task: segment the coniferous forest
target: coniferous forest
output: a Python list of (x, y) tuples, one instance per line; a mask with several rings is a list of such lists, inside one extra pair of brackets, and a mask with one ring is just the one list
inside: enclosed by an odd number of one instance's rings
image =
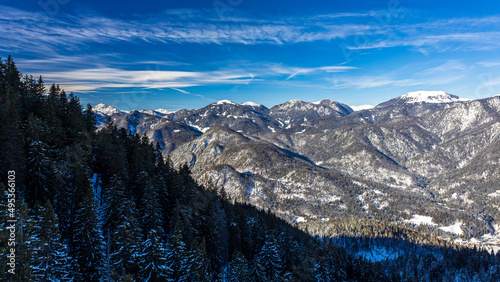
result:
[[(66, 93), (56, 85), (45, 86), (42, 77), (37, 79), (20, 73), (11, 57), (0, 62), (0, 188), (2, 192), (0, 241), (1, 281), (500, 281), (500, 256), (477, 250), (460, 248), (454, 245), (442, 246), (416, 244), (410, 240), (378, 237), (377, 225), (367, 225), (371, 229), (349, 232), (348, 236), (332, 238), (309, 235), (270, 213), (232, 200), (221, 190), (199, 185), (192, 179), (188, 165), (177, 167), (161, 156), (161, 149), (146, 138), (115, 127), (112, 122), (98, 132), (95, 127), (96, 121), (90, 105), (84, 109), (75, 95)], [(358, 255), (360, 249), (378, 248), (389, 245), (401, 250), (397, 258), (369, 261)], [(12, 250), (14, 248), (15, 264), (10, 266)], [(10, 228), (7, 220), (15, 220), (15, 229)], [(15, 207), (10, 205), (15, 198)]]

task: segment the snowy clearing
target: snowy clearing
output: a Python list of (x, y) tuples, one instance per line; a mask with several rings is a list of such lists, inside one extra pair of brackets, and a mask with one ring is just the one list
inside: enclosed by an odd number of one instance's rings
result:
[(433, 223), (433, 218), (429, 216), (424, 216), (416, 214), (412, 216), (413, 217), (409, 220), (405, 220), (405, 222), (413, 223), (414, 224), (418, 225), (425, 224), (429, 225), (434, 226), (437, 224)]
[(454, 224), (449, 226), (440, 227), (438, 228), (444, 231), (452, 233), (458, 235), (462, 235), (463, 233), (463, 229), (462, 231), (461, 227), (463, 224), (462, 222), (458, 222)]

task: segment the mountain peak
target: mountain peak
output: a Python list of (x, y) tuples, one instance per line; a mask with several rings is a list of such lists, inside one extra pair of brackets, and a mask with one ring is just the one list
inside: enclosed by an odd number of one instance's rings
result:
[(111, 115), (121, 112), (126, 112), (124, 111), (118, 110), (116, 106), (108, 105), (101, 103), (94, 106), (92, 110), (95, 112), (98, 112), (102, 114), (110, 116)]
[(233, 105), (237, 105), (237, 104), (229, 100), (222, 100), (218, 101), (212, 104), (218, 105), (229, 104)]
[(174, 113), (170, 111), (165, 109), (154, 109), (156, 110), (150, 109), (146, 109), (144, 110), (140, 110), (141, 113), (145, 113), (145, 114), (158, 116), (161, 117), (172, 113)]
[(444, 91), (416, 91), (412, 92), (409, 92), (397, 98), (407, 103), (448, 103), (460, 101), (467, 101), (470, 99), (465, 99), (448, 93)]
[(258, 107), (260, 107), (263, 105), (259, 104), (249, 101), (245, 102), (240, 104), (244, 106)]

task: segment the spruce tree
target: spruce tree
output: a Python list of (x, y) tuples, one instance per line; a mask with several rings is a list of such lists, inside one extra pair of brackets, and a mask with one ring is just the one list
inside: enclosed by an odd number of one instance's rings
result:
[(248, 263), (243, 254), (238, 250), (233, 254), (233, 258), (229, 268), (229, 272), (228, 279), (230, 281), (238, 282), (239, 281), (248, 281), (249, 279), (249, 274)]
[(49, 200), (47, 200), (44, 206), (39, 209), (34, 225), (34, 230), (29, 242), (33, 245), (33, 250), (34, 256), (31, 265), (33, 265), (33, 275), (35, 280), (40, 281), (70, 281), (70, 259), (68, 255), (68, 247), (61, 243), (61, 238), (59, 230), (59, 223)]
[(141, 270), (141, 281), (148, 281), (157, 282), (166, 281), (176, 281), (172, 279), (173, 275), (172, 263), (169, 259), (175, 251), (169, 248), (168, 245), (161, 240), (159, 235), (155, 229), (151, 229), (148, 233), (145, 241), (141, 244), (142, 248), (139, 258)]
[(103, 238), (99, 220), (93, 191), (88, 185), (86, 190), (79, 200), (75, 211), (74, 220), (72, 225), (71, 248), (71, 253), (76, 262), (77, 279), (85, 281), (99, 281), (103, 274), (104, 257), (103, 250)]

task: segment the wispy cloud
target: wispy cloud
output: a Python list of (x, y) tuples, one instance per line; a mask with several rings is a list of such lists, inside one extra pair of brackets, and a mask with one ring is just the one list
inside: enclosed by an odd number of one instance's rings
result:
[(461, 18), (443, 19), (431, 21), (404, 23), (382, 27), (392, 31), (387, 33), (387, 36), (369, 36), (360, 44), (350, 44), (347, 48), (353, 50), (364, 50), (399, 47), (412, 47), (421, 52), (441, 52), (457, 50), (490, 50), (500, 48), (500, 17), (498, 16), (485, 16), (487, 17), (469, 18)]
[(397, 77), (384, 75), (380, 76), (371, 76), (349, 77), (345, 77), (332, 79), (333, 88), (353, 88), (364, 89), (382, 87), (402, 87), (425, 86), (433, 86), (446, 85), (458, 81), (466, 75), (461, 74), (446, 74), (438, 77), (430, 78), (431, 77), (419, 78), (420, 77), (402, 79)]
[(356, 24), (347, 24), (337, 25), (330, 21), (324, 21), (314, 26), (321, 27), (321, 32), (310, 30), (311, 25), (307, 20), (301, 19), (271, 20), (245, 19), (232, 19), (223, 21), (214, 19), (212, 15), (206, 15), (200, 12), (180, 13), (163, 13), (142, 19), (127, 20), (108, 18), (96, 15), (77, 16), (63, 16), (55, 20), (42, 17), (37, 14), (1, 6), (5, 10), (0, 19), (0, 27), (10, 40), (0, 42), (0, 46), (30, 50), (44, 49), (40, 51), (48, 52), (55, 47), (72, 49), (82, 47), (87, 43), (93, 42), (97, 43), (128, 42), (135, 41), (169, 43), (167, 42), (184, 43), (217, 44), (231, 43), (248, 44), (277, 44), (307, 42), (319, 40), (328, 40), (347, 36), (354, 33), (362, 27)]
[(86, 91), (104, 88), (114, 88), (137, 87), (155, 89), (173, 89), (178, 91), (182, 91), (180, 88), (214, 84), (244, 84), (253, 78), (250, 74), (222, 71), (198, 72), (147, 70), (126, 70), (114, 68), (95, 68), (93, 69), (84, 69), (62, 72), (50, 72), (44, 75), (45, 81), (58, 81), (68, 91)]
[(357, 13), (322, 14), (299, 18), (260, 19), (245, 17), (233, 17), (222, 20), (207, 11), (187, 9), (169, 10), (162, 13), (132, 20), (128, 19), (109, 18), (97, 15), (64, 16), (49, 19), (36, 13), (0, 6), (3, 12), (0, 18), (0, 27), (6, 40), (0, 41), (0, 48), (6, 49), (13, 48), (26, 51), (54, 54), (60, 49), (74, 50), (80, 48), (86, 48), (87, 43), (101, 43), (105, 44), (124, 42), (178, 43), (217, 44), (233, 43), (250, 45), (261, 44), (292, 44), (304, 42), (327, 41), (338, 39), (346, 39), (347, 48), (353, 50), (364, 50), (405, 46), (434, 51), (444, 51), (452, 49), (482, 50), (500, 48), (500, 17), (492, 16), (480, 18), (462, 18), (411, 23), (406, 22), (381, 25), (373, 19), (384, 11), (372, 11)]
[(171, 89), (184, 94), (190, 94), (195, 95), (182, 88), (212, 85), (243, 85), (255, 82), (259, 82), (269, 79), (273, 79), (281, 76), (285, 76), (287, 80), (297, 75), (319, 75), (323, 74), (345, 72), (356, 68), (348, 66), (324, 66), (312, 68), (305, 68), (266, 63), (258, 64), (240, 65), (236, 67), (225, 67), (217, 70), (207, 71), (182, 71), (154, 69), (147, 70), (129, 70), (112, 67), (103, 67), (85, 68), (74, 70), (49, 72), (44, 74), (45, 81), (50, 83), (57, 82), (67, 91), (82, 92), (87, 92), (104, 88), (115, 88), (136, 87), (150, 89)]
[(356, 67), (348, 66), (326, 66), (310, 68), (284, 66), (280, 64), (269, 64), (269, 70), (276, 74), (280, 74), (287, 75), (286, 81), (298, 75), (305, 75), (317, 73), (330, 73), (345, 72), (350, 70), (357, 69)]

